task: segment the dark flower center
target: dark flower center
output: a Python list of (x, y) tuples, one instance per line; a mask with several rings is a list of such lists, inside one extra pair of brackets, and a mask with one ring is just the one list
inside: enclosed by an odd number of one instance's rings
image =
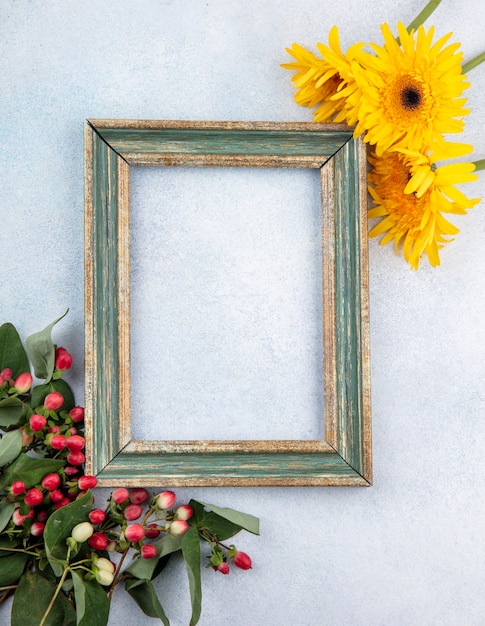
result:
[(415, 88), (411, 87), (407, 87), (402, 91), (401, 96), (401, 101), (403, 105), (406, 109), (411, 110), (415, 109), (419, 107), (421, 103), (421, 93)]

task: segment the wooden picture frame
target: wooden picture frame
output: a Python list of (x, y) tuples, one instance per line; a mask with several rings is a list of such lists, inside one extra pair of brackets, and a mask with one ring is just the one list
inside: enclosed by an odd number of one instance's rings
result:
[[(122, 120), (88, 120), (85, 125), (85, 272), (86, 389), (85, 406), (86, 432), (86, 473), (96, 475), (101, 486), (122, 486), (304, 485), (367, 486), (372, 482), (369, 350), (366, 151), (362, 141), (353, 139), (352, 130), (343, 125), (307, 123), (201, 122)], [(268, 441), (136, 441), (131, 438), (130, 391), (130, 319), (129, 174), (131, 166), (216, 166), (312, 168), (320, 169), (322, 208), (322, 244), (325, 436), (324, 440)]]

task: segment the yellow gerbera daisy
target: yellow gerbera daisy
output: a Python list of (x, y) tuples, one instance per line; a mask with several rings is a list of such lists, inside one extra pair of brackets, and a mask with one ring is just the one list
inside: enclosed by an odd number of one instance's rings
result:
[[(364, 43), (355, 44), (344, 54), (341, 49), (337, 27), (333, 26), (329, 33), (329, 46), (318, 42), (317, 47), (321, 55), (321, 59), (299, 44), (293, 43), (291, 48), (287, 48), (288, 53), (297, 61), (281, 65), (285, 68), (297, 71), (291, 80), (297, 89), (295, 100), (298, 104), (312, 108), (315, 122), (342, 121), (347, 119), (346, 113), (342, 113), (349, 91), (352, 92), (352, 85), (356, 87), (351, 74), (351, 61), (360, 50), (364, 47)], [(345, 94), (341, 91), (346, 88)]]
[(470, 112), (464, 106), (466, 99), (460, 97), (469, 84), (461, 68), (463, 53), (458, 53), (459, 43), (444, 46), (453, 33), (447, 34), (433, 44), (434, 31), (433, 26), (426, 32), (423, 26), (409, 34), (403, 24), (399, 22), (398, 30), (400, 46), (386, 23), (381, 26), (385, 42), (384, 46), (370, 45), (376, 54), (361, 52), (352, 67), (353, 74), (360, 91), (359, 98), (348, 103), (359, 121), (355, 131), (356, 136), (366, 132), (365, 141), (375, 145), (377, 156), (394, 145), (404, 146), (412, 150), (420, 150), (422, 146), (443, 146), (442, 134), (462, 132), (464, 124), (461, 118)]
[[(448, 237), (460, 231), (444, 217), (443, 213), (465, 214), (466, 210), (478, 203), (479, 199), (469, 199), (453, 185), (476, 180), (477, 176), (471, 173), (476, 167), (471, 163), (452, 164), (435, 167), (435, 161), (444, 154), (438, 151), (431, 156), (405, 149), (394, 148), (378, 157), (375, 153), (368, 159), (373, 167), (369, 175), (369, 191), (376, 205), (368, 213), (369, 218), (382, 218), (380, 222), (370, 230), (369, 237), (384, 234), (380, 242), (382, 246), (393, 240), (396, 254), (401, 240), (403, 244), (404, 258), (414, 269), (418, 269), (420, 259), (423, 253), (427, 254), (430, 264), (435, 267), (440, 264), (439, 251), (448, 240)], [(472, 147), (462, 144), (445, 144), (444, 149), (448, 154), (455, 155), (470, 151)]]

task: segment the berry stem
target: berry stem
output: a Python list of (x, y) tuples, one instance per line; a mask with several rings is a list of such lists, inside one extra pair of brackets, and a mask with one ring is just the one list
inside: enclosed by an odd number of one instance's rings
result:
[(130, 546), (128, 546), (123, 552), (119, 562), (115, 571), (114, 578), (109, 591), (109, 599), (111, 603), (111, 601), (115, 586), (120, 582), (120, 573), (123, 562), (130, 548)]
[[(63, 584), (67, 576), (71, 569), (69, 565), (67, 565), (58, 584), (54, 594), (43, 616), (39, 626), (43, 626), (61, 590)], [(71, 550), (69, 546), (66, 559), (67, 564), (69, 562), (70, 552)]]

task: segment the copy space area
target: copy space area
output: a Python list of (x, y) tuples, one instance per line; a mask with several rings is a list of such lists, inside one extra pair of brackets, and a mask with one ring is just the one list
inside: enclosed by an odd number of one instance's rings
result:
[(232, 168), (134, 167), (131, 176), (131, 308), (132, 436), (136, 439), (160, 440), (183, 439), (323, 439), (322, 263), (320, 190), (318, 170)]

